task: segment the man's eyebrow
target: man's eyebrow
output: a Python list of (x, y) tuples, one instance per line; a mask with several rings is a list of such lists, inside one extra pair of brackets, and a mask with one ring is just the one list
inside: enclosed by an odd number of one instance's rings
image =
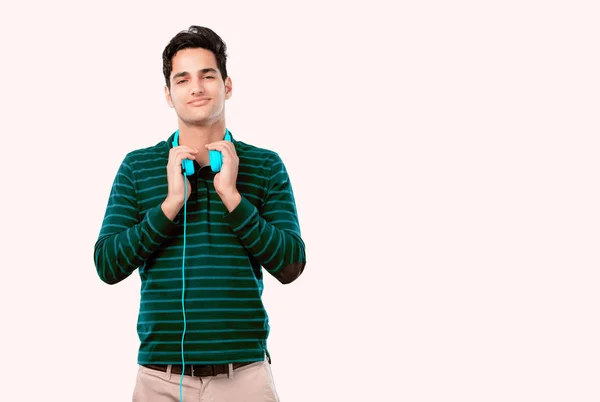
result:
[[(213, 68), (205, 68), (198, 71), (202, 74), (211, 73), (217, 73), (217, 70)], [(175, 74), (172, 79), (174, 80), (180, 77), (188, 76), (190, 72), (184, 71)]]
[(180, 77), (186, 76), (190, 74), (186, 71), (184, 71), (182, 72), (177, 73), (171, 78), (174, 80)]

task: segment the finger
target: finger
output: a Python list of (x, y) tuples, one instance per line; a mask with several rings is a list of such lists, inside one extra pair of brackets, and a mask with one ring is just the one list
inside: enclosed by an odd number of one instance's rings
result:
[(233, 152), (227, 147), (224, 147), (218, 150), (222, 153), (221, 154), (223, 159), (223, 164), (226, 165), (236, 165), (238, 162), (237, 155)]
[(177, 165), (177, 164), (181, 164), (181, 162), (185, 159), (195, 160), (195, 154), (190, 153), (186, 152), (182, 152), (175, 154), (173, 158), (172, 157), (171, 162)]
[(225, 157), (225, 154), (231, 158), (235, 158), (237, 155), (234, 144), (229, 141), (217, 141), (219, 142), (209, 143), (211, 144), (206, 144), (206, 148), (210, 150), (216, 150), (221, 151), (224, 155)]
[(184, 145), (176, 147), (175, 147), (171, 149), (170, 154), (176, 154), (182, 152), (194, 153), (194, 154), (199, 152), (199, 150), (198, 149), (187, 146), (182, 146)]
[(180, 162), (185, 159), (195, 160), (195, 156), (197, 155), (190, 153), (181, 153), (176, 156), (176, 159)]
[(197, 155), (199, 151), (197, 150), (198, 149), (186, 147), (188, 148), (177, 149), (173, 149), (169, 155), (169, 159), (177, 158), (182, 156), (183, 155)]
[(227, 148), (235, 149), (234, 145), (232, 142), (224, 140), (220, 140), (222, 141), (218, 141), (206, 144), (205, 147), (209, 149), (220, 149), (224, 147), (229, 147)]

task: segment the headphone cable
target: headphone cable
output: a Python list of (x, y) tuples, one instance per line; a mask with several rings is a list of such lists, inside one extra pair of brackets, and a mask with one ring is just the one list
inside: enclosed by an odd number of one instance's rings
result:
[(180, 378), (180, 402), (184, 401), (183, 400), (182, 391), (182, 384), (184, 376), (185, 370), (184, 345), (184, 340), (187, 326), (186, 321), (184, 297), (185, 291), (185, 262), (186, 240), (187, 212), (187, 179), (184, 174), (183, 181), (184, 179), (184, 222), (183, 245), (182, 272), (182, 300), (181, 298), (183, 317), (183, 330), (181, 342), (181, 350), (182, 366), (182, 370)]

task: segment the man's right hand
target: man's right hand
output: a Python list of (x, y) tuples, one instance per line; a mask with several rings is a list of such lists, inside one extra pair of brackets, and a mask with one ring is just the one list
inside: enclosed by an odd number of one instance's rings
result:
[(184, 202), (184, 180), (187, 187), (187, 197), (185, 201), (189, 198), (192, 189), (189, 180), (182, 174), (182, 160), (187, 159), (194, 160), (196, 155), (198, 154), (198, 150), (190, 147), (181, 145), (181, 146), (174, 147), (170, 150), (167, 168), (168, 193), (166, 198), (161, 205), (164, 214), (173, 222), (176, 216), (183, 206)]

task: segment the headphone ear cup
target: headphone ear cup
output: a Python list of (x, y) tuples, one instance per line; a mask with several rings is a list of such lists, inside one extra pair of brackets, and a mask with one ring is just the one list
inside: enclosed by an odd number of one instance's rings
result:
[(222, 166), (222, 155), (220, 151), (216, 150), (210, 150), (209, 153), (209, 157), (211, 168), (215, 173), (220, 171)]
[[(216, 173), (220, 171), (222, 166), (222, 155), (220, 151), (216, 150), (210, 150), (209, 153), (209, 159), (212, 171)], [(231, 142), (231, 135), (228, 129), (226, 131), (225, 137), (224, 139)]]
[[(188, 159), (184, 159), (183, 161), (182, 159), (182, 173), (186, 176), (191, 176), (193, 175), (195, 170), (194, 168), (193, 161)], [(174, 138), (172, 144), (173, 147), (177, 147), (178, 145), (179, 131), (178, 129), (175, 133)]]
[(192, 176), (194, 173), (194, 168), (193, 161), (188, 159), (184, 159), (182, 162), (182, 171), (185, 176)]

